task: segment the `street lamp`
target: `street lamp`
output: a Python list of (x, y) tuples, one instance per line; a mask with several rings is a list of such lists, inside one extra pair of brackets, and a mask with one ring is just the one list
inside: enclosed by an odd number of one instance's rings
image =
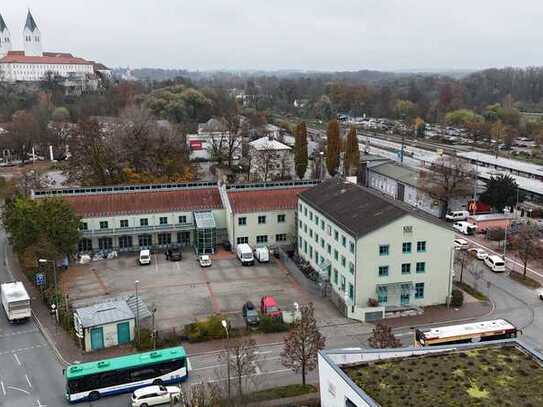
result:
[(137, 343), (139, 346), (140, 342), (140, 337), (139, 318), (139, 303), (138, 288), (139, 280), (135, 280), (135, 284), (136, 304), (136, 327)]
[(455, 247), (453, 246), (449, 248), (449, 268), (448, 285), (447, 306), (448, 307), (450, 307), (451, 303), (452, 291), (452, 285), (454, 262), (454, 257), (453, 253), (455, 253)]
[[(506, 268), (506, 253), (507, 239), (508, 221), (507, 219), (506, 219), (504, 231), (504, 241), (503, 254), (504, 268)], [(507, 215), (509, 211), (508, 212), (507, 208), (504, 208), (503, 211), (505, 215)]]
[(229, 325), (228, 321), (222, 319), (221, 323), (224, 329), (225, 329), (227, 341), (226, 339), (227, 364), (227, 389), (228, 403), (230, 406), (231, 394), (230, 370), (230, 357), (229, 336)]
[(325, 178), (324, 177), (324, 152), (322, 151), (319, 152), (320, 157), (319, 162), (319, 179)]

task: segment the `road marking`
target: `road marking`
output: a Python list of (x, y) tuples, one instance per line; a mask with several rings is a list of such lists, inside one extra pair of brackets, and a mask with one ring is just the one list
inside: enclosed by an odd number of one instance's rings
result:
[(255, 351), (254, 353), (258, 355), (273, 353), (274, 352), (270, 350), (268, 351)]
[[(255, 376), (268, 375), (287, 372), (292, 372), (292, 370), (290, 369), (281, 369), (277, 370), (264, 372), (262, 372), (258, 374), (247, 375), (243, 375), (242, 378), (250, 377)], [(228, 379), (224, 378), (219, 379), (209, 380), (208, 381), (209, 383), (213, 383), (218, 382), (225, 381)], [(237, 379), (237, 377), (232, 377), (231, 375), (231, 379)]]
[(37, 406), (38, 407), (48, 407), (47, 405), (41, 404), (40, 400), (36, 400)]
[(12, 333), (4, 334), (0, 335), (0, 338), (3, 338), (12, 336), (21, 335), (29, 333), (37, 332), (38, 330), (35, 328), (31, 329), (30, 329), (18, 331)]
[(40, 344), (36, 345), (29, 347), (22, 348), (10, 350), (11, 351), (0, 352), (0, 356), (10, 354), (15, 354), (16, 352), (20, 352), (32, 350), (40, 348), (46, 346), (45, 344)]
[(32, 388), (32, 385), (30, 380), (27, 374), (25, 374), (25, 377), (29, 386), (29, 388)]
[(22, 366), (22, 365), (16, 353), (13, 353), (13, 355), (15, 359), (16, 360), (18, 365), (21, 366)]
[[(225, 351), (222, 349), (218, 350), (203, 352), (191, 354), (191, 358), (193, 359), (196, 357), (203, 356), (220, 353)], [(256, 345), (254, 348), (267, 347), (273, 347), (277, 346), (284, 345), (284, 342), (275, 342), (273, 343), (268, 343)]]
[(7, 386), (8, 390), (9, 389), (20, 391), (28, 395), (29, 393), (28, 391), (14, 386)]
[(0, 387), (1, 385), (3, 395), (6, 396), (6, 392), (5, 387), (3, 382), (4, 381), (0, 382)]
[(252, 363), (254, 367), (255, 371), (256, 374), (259, 375), (263, 372), (262, 371), (261, 369), (256, 362), (257, 361), (253, 361)]

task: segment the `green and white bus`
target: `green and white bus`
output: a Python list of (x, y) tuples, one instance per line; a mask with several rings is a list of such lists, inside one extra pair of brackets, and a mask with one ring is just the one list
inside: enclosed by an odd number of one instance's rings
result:
[(66, 399), (70, 402), (76, 402), (88, 400), (94, 401), (104, 396), (127, 392), (146, 386), (155, 384), (171, 384), (183, 381), (187, 379), (190, 366), (184, 347), (173, 347), (155, 351), (135, 354), (93, 362), (81, 363), (68, 366), (64, 371), (66, 382)]

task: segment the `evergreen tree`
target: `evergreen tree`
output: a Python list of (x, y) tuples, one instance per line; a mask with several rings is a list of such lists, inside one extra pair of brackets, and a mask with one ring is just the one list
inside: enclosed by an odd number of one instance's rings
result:
[(517, 201), (522, 202), (524, 198), (523, 194), (518, 190), (518, 186), (515, 180), (510, 175), (498, 175), (500, 176), (490, 178), (489, 180), (485, 181), (486, 185), (486, 191), (480, 196), (480, 200), (492, 206), (496, 211), (501, 212), (506, 207), (513, 207)]
[(326, 166), (329, 174), (332, 176), (336, 175), (339, 166), (340, 156), (340, 131), (339, 122), (335, 119), (328, 122), (327, 133)]
[(308, 162), (307, 132), (306, 126), (305, 122), (301, 122), (296, 126), (295, 135), (295, 158), (295, 168), (297, 176), (301, 179), (303, 179), (307, 170)]
[(344, 165), (344, 175), (349, 176), (356, 173), (359, 166), (360, 160), (360, 153), (359, 149), (356, 129), (355, 127), (351, 127), (347, 137), (345, 148)]

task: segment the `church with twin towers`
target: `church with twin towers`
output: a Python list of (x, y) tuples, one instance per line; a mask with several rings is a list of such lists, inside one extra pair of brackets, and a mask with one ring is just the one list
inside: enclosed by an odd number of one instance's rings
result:
[(6, 22), (0, 13), (0, 82), (35, 82), (43, 80), (50, 73), (66, 78), (71, 77), (82, 77), (92, 75), (110, 75), (111, 71), (103, 65), (82, 58), (76, 57), (69, 53), (63, 52), (44, 52), (43, 47), (43, 40), (41, 32), (32, 13), (28, 9), (21, 37), (23, 46), (21, 51), (14, 49), (14, 45), (19, 43), (11, 33)]

